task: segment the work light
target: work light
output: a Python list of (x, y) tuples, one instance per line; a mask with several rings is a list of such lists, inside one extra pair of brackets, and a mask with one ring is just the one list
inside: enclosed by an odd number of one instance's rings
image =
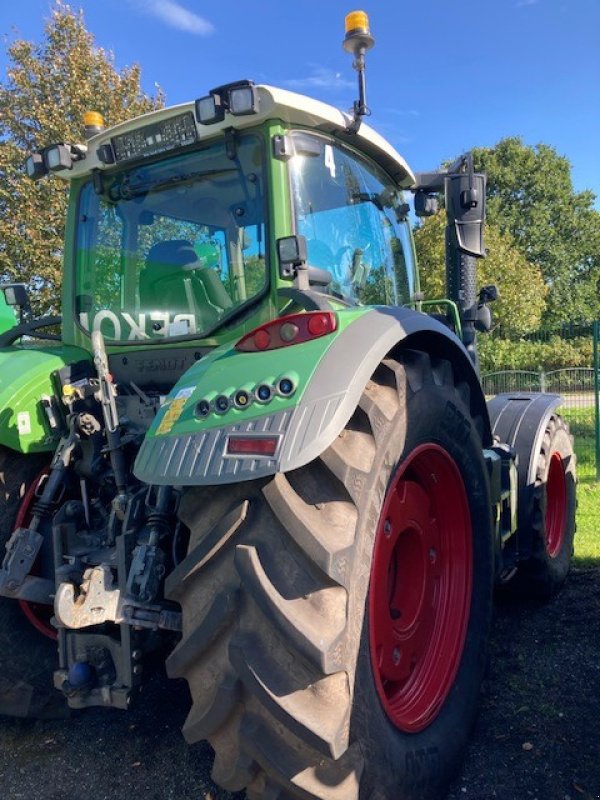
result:
[(195, 104), (196, 118), (199, 123), (203, 125), (212, 124), (223, 120), (225, 111), (224, 107), (222, 104), (221, 97), (215, 94), (212, 94), (196, 100)]
[(43, 157), (41, 153), (33, 153), (25, 160), (25, 168), (27, 176), (32, 180), (37, 180), (45, 176), (47, 172)]
[(48, 170), (52, 172), (72, 168), (73, 160), (71, 153), (70, 148), (63, 144), (56, 144), (47, 148), (44, 152), (45, 163)]
[(239, 116), (253, 114), (257, 113), (258, 109), (258, 95), (256, 91), (256, 87), (252, 85), (231, 89), (229, 93), (229, 109), (231, 114)]

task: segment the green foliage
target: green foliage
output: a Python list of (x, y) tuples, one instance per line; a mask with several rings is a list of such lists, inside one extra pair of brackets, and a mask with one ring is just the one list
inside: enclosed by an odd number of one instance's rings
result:
[[(504, 233), (494, 224), (487, 224), (485, 238), (488, 256), (478, 261), (478, 286), (494, 283), (498, 286), (499, 298), (492, 307), (495, 328), (499, 330), (505, 329), (526, 332), (536, 330), (539, 326), (545, 306), (546, 291), (539, 267), (527, 260), (517, 248), (510, 234)], [(444, 234), (446, 223), (446, 213), (442, 211), (436, 215), (425, 220), (415, 233), (415, 242), (421, 278), (421, 287), (427, 299), (446, 297)]]
[(58, 178), (49, 178), (34, 183), (26, 178), (22, 165), (28, 153), (55, 142), (77, 143), (83, 140), (83, 113), (90, 110), (100, 111), (109, 126), (162, 106), (164, 97), (159, 89), (154, 97), (145, 94), (140, 87), (140, 68), (136, 65), (117, 71), (112, 54), (96, 46), (92, 35), (86, 30), (82, 13), (74, 13), (69, 6), (56, 2), (46, 23), (43, 42), (39, 44), (18, 39), (9, 48), (10, 63), (6, 81), (0, 84), (0, 279), (25, 281), (34, 292), (33, 301), (38, 312), (55, 312), (59, 306), (63, 241), (67, 201), (67, 184)]
[(600, 561), (600, 495), (600, 483), (596, 483), (594, 408), (568, 408), (562, 407), (559, 412), (569, 424), (570, 430), (573, 435), (577, 461), (578, 486), (577, 491), (577, 530), (575, 540), (575, 564), (581, 566)]
[(592, 335), (566, 339), (557, 334), (542, 340), (522, 340), (504, 339), (493, 336), (481, 335), (478, 339), (478, 349), (482, 373), (500, 370), (520, 370), (537, 371), (541, 369), (547, 371), (569, 367), (591, 367), (593, 362), (592, 345)]
[(494, 148), (473, 150), (475, 167), (488, 174), (488, 222), (506, 234), (510, 234), (527, 260), (538, 267), (549, 290), (544, 320), (553, 324), (564, 321), (583, 321), (597, 318), (600, 313), (598, 290), (600, 275), (600, 213), (593, 208), (594, 195), (591, 191), (575, 192), (572, 184), (570, 162), (548, 145), (527, 146), (517, 137), (502, 139)]

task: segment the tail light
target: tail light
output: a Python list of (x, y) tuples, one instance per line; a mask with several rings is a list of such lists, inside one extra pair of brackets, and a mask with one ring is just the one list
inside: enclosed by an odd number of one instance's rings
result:
[(282, 348), (312, 340), (333, 333), (337, 328), (337, 317), (334, 312), (324, 311), (315, 311), (288, 315), (273, 320), (257, 328), (240, 339), (235, 346), (236, 350), (246, 352), (257, 352)]

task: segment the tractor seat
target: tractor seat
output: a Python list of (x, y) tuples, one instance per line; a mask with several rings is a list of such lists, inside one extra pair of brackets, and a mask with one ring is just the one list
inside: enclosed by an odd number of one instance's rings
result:
[(155, 244), (149, 250), (144, 267), (140, 275), (140, 298), (141, 306), (148, 310), (168, 311), (172, 314), (182, 313), (195, 314), (197, 329), (206, 329), (215, 323), (223, 311), (231, 307), (232, 302), (219, 276), (215, 270), (201, 264), (191, 243), (186, 240), (171, 240)]

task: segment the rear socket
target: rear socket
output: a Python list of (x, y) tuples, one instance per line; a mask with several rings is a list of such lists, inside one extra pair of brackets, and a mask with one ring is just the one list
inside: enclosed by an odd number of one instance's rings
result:
[(267, 384), (260, 384), (255, 391), (255, 397), (257, 401), (264, 404), (269, 402), (272, 398), (273, 392), (273, 387)]
[(243, 409), (247, 407), (251, 404), (251, 397), (249, 393), (245, 390), (241, 389), (236, 392), (234, 396), (233, 402), (235, 407), (239, 409)]
[(214, 400), (214, 405), (216, 413), (221, 414), (225, 414), (229, 409), (231, 405), (231, 401), (229, 397), (225, 395), (220, 395)]
[(278, 386), (278, 392), (282, 397), (287, 397), (293, 394), (296, 388), (294, 383), (289, 377), (284, 377), (279, 380)]
[(196, 404), (194, 412), (195, 416), (199, 418), (204, 418), (208, 416), (210, 412), (211, 408), (209, 401), (205, 399), (202, 399)]

